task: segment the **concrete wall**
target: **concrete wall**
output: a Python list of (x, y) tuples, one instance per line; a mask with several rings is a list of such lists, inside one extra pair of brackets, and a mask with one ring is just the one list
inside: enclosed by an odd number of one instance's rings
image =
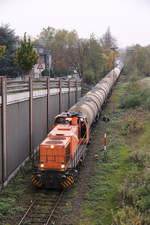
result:
[[(16, 170), (20, 164), (22, 164), (29, 155), (29, 93), (20, 93), (13, 95), (8, 95), (7, 98), (7, 159), (5, 163), (7, 164), (7, 177), (6, 182)], [(47, 134), (47, 100), (46, 91), (34, 91), (33, 96), (33, 144), (34, 150), (40, 144)], [(49, 113), (48, 117), (49, 123), (49, 130), (51, 129), (54, 117), (59, 113), (59, 90), (50, 90), (49, 103)], [(62, 88), (62, 111), (68, 110), (68, 89), (65, 88), (64, 91)], [(2, 141), (0, 137), (0, 185), (2, 182), (2, 148), (1, 143)], [(71, 88), (70, 97), (70, 108), (75, 102), (75, 88)], [(81, 87), (78, 90), (78, 100), (81, 95)], [(0, 127), (2, 127), (2, 119), (0, 113)], [(2, 136), (2, 129), (0, 129), (0, 136)], [(1, 96), (0, 98), (0, 105), (1, 103)]]
[(7, 141), (8, 161), (8, 175), (10, 175), (13, 170), (21, 163), (22, 163), (24, 159), (28, 156), (29, 142), (29, 104), (28, 100), (23, 102), (15, 103), (16, 104), (11, 104), (7, 106)]
[(47, 106), (46, 97), (42, 97), (42, 98), (35, 99), (33, 102), (33, 146), (35, 149), (44, 138), (46, 136), (47, 130)]

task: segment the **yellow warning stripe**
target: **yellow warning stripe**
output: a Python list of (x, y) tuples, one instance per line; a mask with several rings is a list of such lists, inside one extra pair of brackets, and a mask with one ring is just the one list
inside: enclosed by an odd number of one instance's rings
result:
[(70, 183), (69, 180), (66, 180), (66, 182), (70, 185), (71, 185), (71, 181)]
[(39, 181), (35, 184), (39, 185), (41, 182), (42, 181)]
[(67, 177), (67, 181), (68, 179), (72, 184), (73, 182), (73, 180), (69, 177)]
[(33, 182), (36, 186), (37, 182), (37, 181), (33, 181)]
[(63, 187), (66, 188), (67, 187), (63, 182)]
[(35, 185), (41, 187), (42, 186), (42, 182), (40, 181), (36, 181), (38, 180), (34, 179), (33, 182)]
[(73, 181), (74, 180), (72, 176), (69, 176), (69, 178)]
[(32, 181), (35, 181), (37, 179), (33, 178), (32, 177)]
[(64, 185), (65, 183), (66, 187), (68, 187), (68, 185), (65, 180)]
[(32, 181), (34, 184), (38, 184), (36, 183), (38, 182), (36, 178), (33, 178)]
[(41, 182), (40, 178), (37, 179), (37, 176), (36, 178), (33, 174), (32, 177), (32, 182), (36, 184), (38, 181), (38, 183)]

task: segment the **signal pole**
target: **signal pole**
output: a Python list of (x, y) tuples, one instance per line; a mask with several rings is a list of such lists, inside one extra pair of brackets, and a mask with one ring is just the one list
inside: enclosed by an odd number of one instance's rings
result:
[(104, 162), (107, 162), (107, 152), (106, 139), (107, 135), (106, 128), (106, 123), (110, 121), (111, 120), (107, 117), (103, 117), (104, 125)]

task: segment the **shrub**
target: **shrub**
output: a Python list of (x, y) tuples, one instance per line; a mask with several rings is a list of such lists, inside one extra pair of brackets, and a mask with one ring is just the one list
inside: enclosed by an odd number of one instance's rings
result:
[[(144, 224), (144, 219), (142, 215), (136, 208), (127, 206), (124, 205), (121, 209), (119, 209), (115, 215), (113, 212), (113, 225), (146, 225), (146, 224), (145, 222)], [(147, 224), (148, 225), (148, 222)]]
[(139, 85), (133, 77), (129, 82), (127, 86), (127, 90), (125, 95), (121, 98), (120, 103), (120, 108), (126, 109), (133, 108), (137, 107), (142, 106), (147, 109), (150, 110), (150, 90), (148, 89), (141, 90), (140, 86)]
[(128, 159), (129, 161), (134, 162), (137, 166), (141, 167), (146, 166), (146, 163), (150, 157), (150, 154), (146, 152), (139, 150), (137, 150), (135, 151), (130, 154), (129, 153)]
[(138, 172), (139, 171), (133, 172), (124, 180), (120, 190), (122, 198), (122, 201), (128, 205), (135, 206), (133, 207), (138, 207), (141, 211), (148, 210), (150, 209), (150, 203), (149, 199), (150, 193), (150, 172), (145, 170), (144, 173)]
[(92, 70), (88, 70), (84, 72), (83, 75), (83, 80), (88, 84), (92, 84), (95, 80), (95, 75), (93, 71)]
[(13, 213), (14, 208), (11, 207), (12, 205), (15, 201), (14, 199), (10, 198), (4, 199), (6, 198), (1, 198), (0, 201), (0, 221), (4, 215), (11, 214)]
[(143, 122), (141, 121), (137, 118), (132, 118), (128, 119), (129, 118), (125, 119), (126, 120), (122, 121), (121, 126), (121, 134), (123, 135), (127, 135), (133, 133), (135, 134), (142, 130), (143, 130)]
[(138, 93), (133, 95), (128, 95), (123, 98), (125, 99), (122, 99), (121, 108), (126, 108), (126, 109), (130, 108), (134, 108), (141, 105), (142, 103), (141, 95), (142, 94)]

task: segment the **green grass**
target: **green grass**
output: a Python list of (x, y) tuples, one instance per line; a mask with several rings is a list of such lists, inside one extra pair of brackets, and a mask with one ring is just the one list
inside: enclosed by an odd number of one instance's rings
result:
[(24, 211), (25, 210), (24, 206), (19, 206), (19, 202), (24, 200), (22, 197), (26, 190), (27, 186), (27, 184), (30, 185), (31, 173), (30, 175), (31, 169), (31, 168), (29, 164), (28, 164), (26, 169), (24, 169), (20, 170), (20, 171), (15, 178), (13, 178), (5, 188), (0, 191), (0, 221), (1, 221), (6, 218), (8, 218), (15, 214), (16, 213), (20, 213)]

